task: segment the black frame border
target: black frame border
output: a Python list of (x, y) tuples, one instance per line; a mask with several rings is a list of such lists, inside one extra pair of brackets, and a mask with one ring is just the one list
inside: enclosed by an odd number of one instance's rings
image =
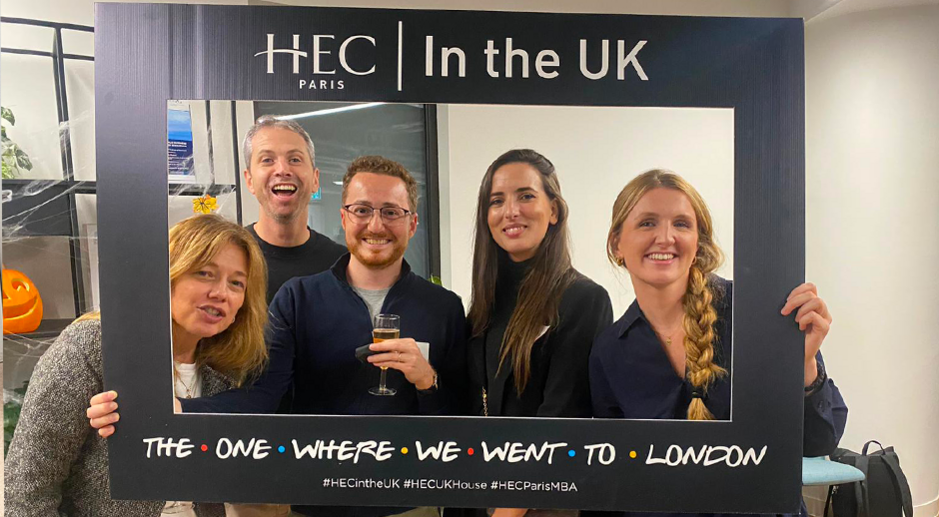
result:
[[(121, 430), (109, 443), (112, 498), (279, 502), (306, 504), (565, 508), (780, 513), (798, 509), (801, 475), (802, 386), (801, 336), (793, 322), (778, 315), (787, 293), (804, 278), (804, 50), (802, 20), (325, 8), (287, 8), (105, 3), (96, 5), (96, 118), (102, 318), (106, 387), (121, 392)], [(182, 99), (389, 101), (393, 102), (688, 107), (733, 107), (735, 112), (735, 274), (734, 421), (712, 422), (484, 418), (174, 415), (169, 404), (171, 381), (157, 365), (170, 362), (166, 239), (165, 100)], [(469, 43), (509, 36), (539, 44), (556, 41), (565, 60), (575, 36), (653, 40), (644, 57), (650, 83), (588, 82), (569, 67), (561, 80), (508, 81), (493, 89), (488, 79), (422, 78), (420, 62), (405, 61), (403, 91), (385, 71), (342, 91), (302, 91), (281, 76), (268, 77), (254, 53), (263, 50), (265, 32), (351, 34), (372, 30), (391, 41), (397, 20), (410, 28)], [(573, 447), (608, 442), (617, 446), (617, 459), (611, 466), (586, 465), (582, 459), (555, 458), (554, 464), (484, 462), (480, 456), (463, 456), (451, 463), (420, 461), (411, 453), (381, 463), (292, 460), (276, 453), (262, 460), (213, 458), (198, 452), (198, 444), (222, 439), (264, 438), (275, 444), (297, 439), (391, 440), (396, 447), (447, 440), (478, 447), (480, 442), (567, 442)], [(322, 477), (416, 478), (577, 483), (578, 491), (326, 489)], [(641, 460), (652, 445), (660, 455), (669, 444), (768, 447), (762, 463), (743, 468), (647, 465)], [(144, 437), (191, 437), (197, 448), (187, 458), (147, 458)], [(383, 48), (374, 57), (380, 63), (395, 61)], [(629, 449), (640, 451), (638, 460), (627, 459)]]

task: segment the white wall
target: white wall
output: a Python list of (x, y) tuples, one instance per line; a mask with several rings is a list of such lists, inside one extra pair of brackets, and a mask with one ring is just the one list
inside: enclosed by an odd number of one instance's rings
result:
[[(0, 101), (4, 107), (11, 108), (17, 119), (16, 125), (8, 130), (10, 137), (26, 151), (33, 163), (33, 169), (25, 176), (32, 179), (61, 179), (63, 174), (59, 146), (59, 133), (52, 62), (50, 58), (44, 57), (3, 53), (0, 57), (0, 65), (4, 73), (0, 74)], [(0, 46), (14, 48), (52, 52), (53, 29), (21, 26), (4, 23), (0, 38)], [(88, 100), (93, 92), (92, 68), (88, 62), (68, 62), (66, 68), (67, 84), (70, 94), (72, 87), (76, 89), (75, 98), (69, 97), (69, 107), (79, 119), (86, 118), (89, 106)], [(92, 35), (85, 33), (71, 33), (70, 53), (90, 55)], [(7, 17), (6, 2), (0, 12)], [(82, 162), (78, 167), (86, 166), (88, 162)], [(87, 148), (93, 150), (93, 141)], [(93, 123), (88, 129), (93, 133)], [(81, 158), (89, 157), (87, 152)]]
[(471, 295), (472, 247), (477, 194), (481, 179), (490, 163), (505, 151), (515, 148), (532, 148), (542, 153), (553, 162), (558, 172), (563, 194), (570, 208), (570, 222), (575, 268), (605, 287), (610, 294), (617, 317), (635, 297), (628, 276), (614, 269), (606, 259), (605, 246), (613, 202), (626, 183), (641, 172), (654, 168), (669, 168), (687, 178), (702, 194), (712, 209), (718, 241), (728, 254), (728, 262), (719, 274), (732, 278), (733, 221), (733, 111), (729, 109), (690, 109), (482, 106), (451, 105), (437, 109), (445, 112), (448, 123), (446, 140), (440, 139), (441, 175), (446, 174), (448, 190), (441, 193), (441, 206), (448, 206), (449, 214), (442, 214), (441, 227), (449, 230), (449, 277), (443, 283), (458, 293), (468, 306)]
[(850, 407), (848, 427), (841, 445), (856, 450), (871, 438), (896, 447), (911, 485), (917, 516), (936, 516), (939, 487), (939, 377), (936, 366), (939, 362), (939, 276), (935, 267), (939, 262), (939, 77), (939, 4), (855, 13), (809, 23), (806, 28), (807, 124), (807, 277), (817, 282), (835, 320), (824, 349), (831, 374), (839, 385)]

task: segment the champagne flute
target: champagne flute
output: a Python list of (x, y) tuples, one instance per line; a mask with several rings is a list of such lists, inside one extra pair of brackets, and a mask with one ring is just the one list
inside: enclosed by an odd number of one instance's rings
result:
[[(400, 334), (400, 316), (392, 314), (380, 314), (375, 317), (373, 329), (373, 343), (379, 343), (385, 340), (392, 339), (398, 339)], [(380, 396), (392, 396), (396, 394), (396, 390), (386, 386), (387, 367), (381, 367), (379, 386), (368, 389), (370, 394)]]

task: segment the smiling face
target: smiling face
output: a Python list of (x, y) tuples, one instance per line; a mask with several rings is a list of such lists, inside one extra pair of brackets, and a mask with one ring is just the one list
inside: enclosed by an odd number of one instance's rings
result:
[(206, 266), (180, 275), (173, 283), (171, 299), (171, 311), (173, 322), (174, 338), (179, 339), (195, 340), (210, 337), (225, 331), (233, 322), (244, 301), (247, 278), (247, 257), (243, 249), (233, 244), (226, 244)]
[(311, 194), (319, 189), (319, 171), (314, 167), (305, 141), (299, 134), (287, 129), (275, 127), (267, 127), (258, 131), (252, 138), (250, 164), (244, 175), (248, 189), (257, 199), (262, 209), (260, 217), (269, 217), (279, 223), (289, 222), (299, 217), (306, 219), (306, 212)]
[(489, 197), (488, 224), (492, 236), (497, 245), (507, 252), (510, 257), (515, 263), (533, 258), (544, 239), (550, 225), (558, 224), (557, 204), (549, 199), (544, 187), (540, 174), (530, 165), (521, 161), (504, 165), (496, 170), (492, 178), (492, 185)]
[(698, 227), (694, 209), (688, 197), (680, 191), (668, 188), (654, 188), (641, 197), (622, 224), (615, 243), (616, 256), (624, 261), (634, 283), (638, 282), (662, 289), (679, 281), (683, 285), (687, 284), (690, 269), (698, 249)]
[[(406, 251), (409, 239), (414, 235), (417, 225), (417, 214), (413, 213), (390, 222), (384, 221), (377, 209), (367, 222), (361, 222), (342, 208), (340, 212), (347, 246), (354, 259), (370, 269), (383, 269), (399, 263)], [(402, 179), (392, 176), (367, 172), (359, 172), (353, 176), (345, 190), (344, 205), (363, 205), (378, 209), (389, 207), (403, 208), (412, 211), (409, 201), (407, 186)]]

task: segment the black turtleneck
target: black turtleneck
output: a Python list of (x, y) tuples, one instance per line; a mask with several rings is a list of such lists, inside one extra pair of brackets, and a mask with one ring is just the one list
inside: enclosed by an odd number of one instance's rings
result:
[[(531, 259), (521, 262), (514, 262), (506, 257), (500, 257), (499, 272), (496, 289), (493, 311), (491, 315), (489, 327), (485, 334), (485, 362), (488, 385), (494, 380), (499, 366), (499, 360), (502, 342), (506, 330), (517, 303), (518, 293), (525, 276), (530, 269), (532, 263)], [(513, 368), (510, 360), (504, 368)]]
[(499, 261), (499, 273), (489, 327), (483, 335), (472, 339), (468, 346), (472, 406), (474, 414), (483, 414), (482, 389), (486, 389), (488, 397), (487, 403), (490, 416), (591, 417), (591, 409), (588, 376), (588, 360), (593, 341), (597, 334), (612, 323), (612, 309), (608, 295), (604, 288), (578, 273), (569, 287), (562, 293), (557, 323), (537, 340), (532, 348), (530, 379), (520, 396), (515, 387), (514, 366), (509, 357), (499, 370), (499, 359), (503, 337), (516, 306), (520, 287), (533, 261), (514, 263), (504, 254)]

